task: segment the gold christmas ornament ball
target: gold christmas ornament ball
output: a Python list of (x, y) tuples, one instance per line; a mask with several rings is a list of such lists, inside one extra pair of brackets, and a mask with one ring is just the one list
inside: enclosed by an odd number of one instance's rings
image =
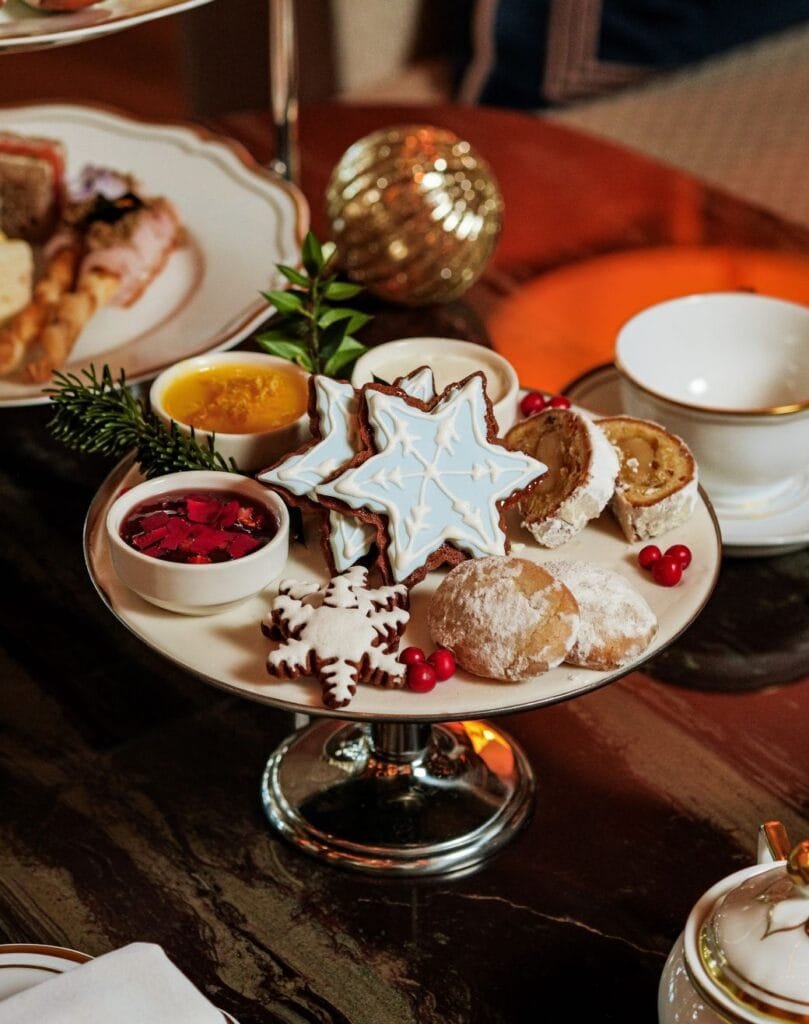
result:
[(327, 213), (341, 268), (354, 281), (384, 299), (408, 305), (424, 305), (453, 300), (467, 290), (485, 269), (501, 230), (503, 203), (499, 188), (487, 163), (470, 145), (448, 130), (426, 124), (384, 128), (360, 139), (344, 153), (333, 173), (327, 189)]

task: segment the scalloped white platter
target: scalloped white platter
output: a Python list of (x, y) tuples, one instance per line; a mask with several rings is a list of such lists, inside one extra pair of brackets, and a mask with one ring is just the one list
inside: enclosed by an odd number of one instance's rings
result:
[[(658, 617), (659, 630), (652, 644), (636, 661), (618, 671), (604, 672), (562, 665), (538, 677), (518, 682), (501, 682), (460, 671), (425, 694), (403, 689), (387, 689), (361, 684), (349, 706), (338, 711), (322, 707), (319, 683), (312, 679), (280, 680), (268, 676), (265, 660), (273, 644), (262, 635), (260, 625), (277, 593), (278, 580), (263, 592), (217, 614), (203, 617), (174, 614), (149, 604), (121, 583), (112, 567), (104, 523), (108, 507), (121, 490), (140, 480), (137, 470), (122, 464), (110, 474), (91, 505), (85, 526), (85, 558), (91, 578), (106, 605), (127, 628), (157, 652), (218, 688), (293, 712), (357, 720), (399, 720), (444, 721), (493, 716), (551, 704), (589, 692), (629, 672), (673, 641), (699, 614), (715, 586), (721, 558), (720, 532), (714, 515), (702, 492), (689, 522), (654, 541), (663, 549), (674, 543), (688, 544), (694, 561), (675, 588), (660, 587), (637, 564), (637, 553), (645, 542), (629, 544), (608, 511), (563, 546), (552, 550), (539, 547), (512, 515), (507, 522), (513, 554), (541, 563), (561, 558), (590, 561), (622, 573), (646, 599)], [(433, 650), (427, 627), (427, 605), (447, 570), (438, 569), (410, 591), (410, 620), (399, 649), (414, 645)], [(313, 521), (305, 520), (307, 545), (292, 543), (284, 577), (325, 581), (328, 577)]]
[[(92, 959), (88, 954), (66, 948), (47, 945), (25, 944), (0, 944), (0, 1002), (14, 995), (44, 982), (57, 975), (76, 968)], [(239, 1024), (236, 1020), (222, 1010), (221, 1012), (226, 1024)]]
[(72, 12), (46, 12), (32, 8), (20, 0), (7, 0), (0, 12), (0, 51), (17, 53), (77, 43), (119, 31), (147, 21), (188, 10), (210, 2), (210, 0), (109, 0)]
[[(148, 379), (181, 359), (234, 346), (274, 312), (259, 292), (286, 284), (275, 269), (275, 263), (296, 264), (309, 219), (307, 203), (297, 189), (261, 168), (240, 145), (195, 126), (144, 122), (99, 108), (74, 105), (35, 105), (0, 109), (0, 129), (60, 139), (66, 147), (68, 177), (89, 162), (136, 175), (145, 195), (164, 195), (176, 205), (185, 228), (185, 242), (172, 253), (163, 269), (132, 307), (100, 309), (83, 330), (65, 370), (75, 373), (89, 364), (108, 364), (116, 377), (122, 369), (130, 383)], [(40, 386), (26, 382), (20, 372), (0, 379), (0, 407), (38, 404), (48, 401)]]

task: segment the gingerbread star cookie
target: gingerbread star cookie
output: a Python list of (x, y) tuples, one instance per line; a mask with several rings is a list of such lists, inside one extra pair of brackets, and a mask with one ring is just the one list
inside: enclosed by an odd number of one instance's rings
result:
[(346, 470), (315, 489), (319, 500), (339, 510), (353, 509), (360, 518), (375, 524), (392, 580), (410, 586), (422, 579), (428, 571), (443, 563), (456, 564), (466, 558), (506, 554), (508, 545), (502, 521), (503, 508), (525, 495), (548, 468), (527, 454), (506, 449), (496, 438), (496, 428), (482, 373), (478, 372), (448, 387), (436, 401), (429, 404), (409, 398), (394, 386), (366, 385), (360, 415), (362, 431), (368, 450), (360, 453)]
[(313, 674), (321, 683), (324, 705), (340, 709), (349, 703), (360, 681), (390, 687), (401, 687), (405, 680), (405, 666), (399, 662), (395, 653), (409, 617), (407, 588), (393, 585), (369, 590), (367, 570), (356, 566), (324, 584), (308, 581), (281, 581), (279, 592), (262, 626), (264, 633), (281, 642), (280, 646), (268, 655), (267, 668), (272, 675), (287, 678)]
[[(322, 508), (316, 497), (317, 486), (346, 465), (355, 455), (361, 446), (357, 417), (357, 393), (351, 384), (315, 374), (310, 381), (310, 425), (313, 441), (259, 474), (258, 480), (278, 491), (291, 504), (322, 513), (325, 519), (323, 534), (323, 552), (330, 570), (334, 574), (342, 572), (370, 553), (376, 534), (375, 527), (353, 516)], [(425, 366), (395, 382), (406, 392), (426, 401), (436, 396), (432, 371)]]

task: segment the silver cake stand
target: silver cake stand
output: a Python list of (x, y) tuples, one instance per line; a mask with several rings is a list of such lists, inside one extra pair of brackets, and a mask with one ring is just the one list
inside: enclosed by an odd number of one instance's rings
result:
[(261, 795), (266, 814), (277, 830), (302, 849), (328, 861), (374, 874), (397, 875), (426, 875), (467, 870), (498, 851), (526, 821), (533, 805), (534, 776), (522, 749), (504, 732), (485, 721), (426, 723), (414, 721), (349, 723), (321, 720), (287, 738), (269, 759), (262, 780)]
[[(264, 670), (268, 644), (258, 628), (273, 595), (273, 588), (215, 616), (199, 617), (171, 614), (146, 603), (117, 580), (108, 555), (104, 512), (120, 489), (139, 479), (128, 464), (121, 464), (107, 478), (91, 505), (85, 526), (84, 547), (88, 571), (100, 596), (120, 622), (156, 651), (213, 686), (299, 715), (317, 715), (315, 722), (290, 735), (270, 757), (261, 781), (261, 798), (268, 819), (280, 834), (306, 852), (329, 863), (375, 875), (414, 877), (470, 870), (503, 847), (528, 819), (534, 802), (534, 775), (524, 753), (508, 734), (487, 720), (492, 716), (541, 707), (590, 692), (637, 668), (641, 660), (612, 673), (559, 667), (537, 680), (511, 685), (458, 674), (426, 695), (361, 686), (349, 708), (338, 712), (319, 706), (319, 687), (310, 680), (273, 681)], [(712, 510), (703, 494), (691, 521), (677, 531), (676, 542), (688, 543), (695, 555), (686, 586), (666, 590), (640, 579), (638, 585), (658, 615), (661, 630), (643, 658), (659, 652), (690, 624), (707, 601), (717, 579), (721, 553), (720, 533)], [(629, 549), (616, 530), (599, 522), (565, 547), (565, 558), (586, 558), (626, 568)], [(411, 621), (402, 644), (432, 647), (426, 631), (426, 604), (441, 575), (435, 572), (412, 592)], [(293, 545), (286, 576), (326, 579), (320, 552)], [(531, 546), (519, 554), (541, 561), (549, 554)]]

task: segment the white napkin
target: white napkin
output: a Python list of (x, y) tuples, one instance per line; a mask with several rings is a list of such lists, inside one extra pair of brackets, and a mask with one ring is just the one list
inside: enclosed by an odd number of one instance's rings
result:
[(0, 1002), (0, 1024), (140, 1024), (224, 1024), (224, 1017), (171, 962), (158, 945), (135, 943), (99, 957)]

